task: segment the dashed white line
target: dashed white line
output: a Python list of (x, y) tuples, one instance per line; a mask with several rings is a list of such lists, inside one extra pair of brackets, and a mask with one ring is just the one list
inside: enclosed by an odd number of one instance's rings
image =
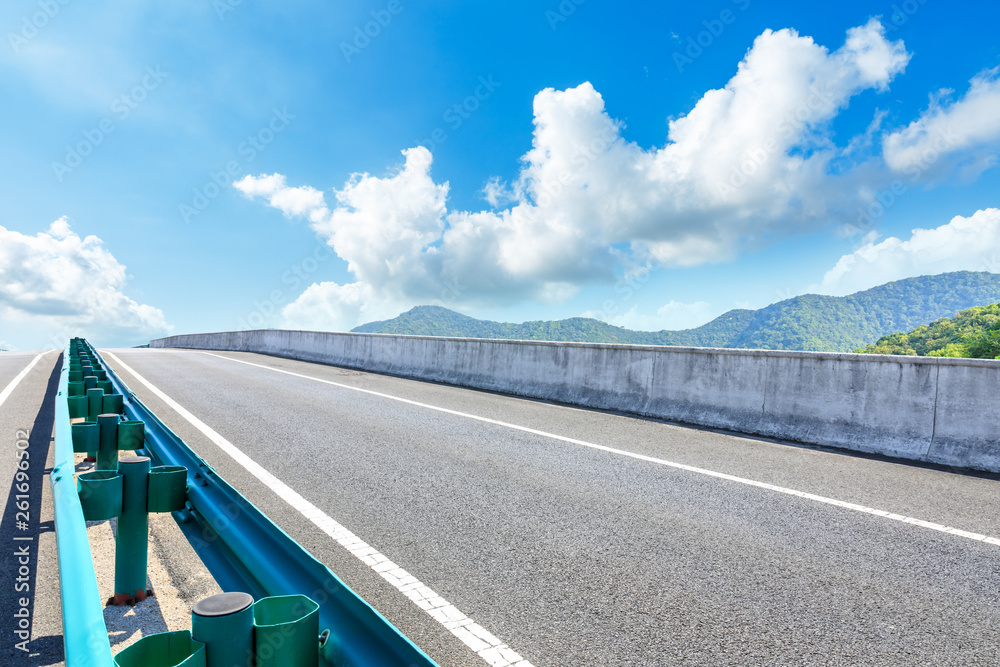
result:
[(985, 535), (836, 499), (710, 470), (597, 444), (539, 430), (428, 404), (328, 380), (208, 352), (201, 351), (201, 354), (334, 386), (452, 415), (470, 419), (572, 444), (716, 478), (738, 483), (875, 516), (994, 545), (1000, 546), (1000, 538)]
[(103, 352), (123, 369), (131, 374), (142, 384), (285, 501), (325, 533), (367, 565), (462, 641), (485, 661), (494, 667), (533, 667), (531, 663), (420, 581), (349, 530), (337, 522), (261, 466), (226, 439), (131, 368), (113, 353)]
[(38, 362), (48, 352), (44, 352), (39, 354), (6, 386), (0, 394), (0, 407), (13, 392), (16, 387)]

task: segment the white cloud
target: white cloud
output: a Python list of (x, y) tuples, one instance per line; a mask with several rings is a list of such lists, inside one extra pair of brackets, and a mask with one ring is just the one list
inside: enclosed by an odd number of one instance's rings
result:
[(614, 325), (641, 331), (681, 330), (695, 328), (708, 322), (720, 314), (711, 304), (703, 301), (692, 303), (685, 303), (672, 300), (656, 310), (655, 315), (649, 315), (639, 312), (638, 305), (633, 305), (624, 313), (608, 316), (600, 311), (587, 311), (580, 316), (591, 317), (602, 320)]
[(512, 198), (508, 190), (498, 177), (493, 177), (487, 181), (482, 191), (483, 198), (494, 208), (503, 206), (511, 202)]
[[(334, 193), (336, 205), (330, 210), (320, 192), (310, 187), (289, 188), (281, 174), (247, 176), (235, 185), (249, 197), (262, 197), (285, 214), (308, 217), (317, 233), (347, 262), (360, 287), (328, 284), (303, 296), (314, 309), (321, 295), (334, 301), (336, 313), (355, 313), (358, 289), (371, 301), (407, 305), (455, 300), (466, 306), (507, 304), (523, 299), (563, 300), (587, 284), (612, 284), (617, 275), (643, 265), (688, 266), (731, 259), (743, 248), (768, 238), (825, 227), (855, 207), (868, 191), (846, 168), (832, 176), (829, 163), (845, 156), (828, 138), (828, 125), (853, 96), (869, 88), (883, 90), (910, 60), (902, 42), (889, 42), (877, 20), (848, 31), (844, 46), (833, 52), (790, 29), (761, 33), (725, 88), (707, 92), (688, 114), (670, 122), (667, 145), (647, 150), (622, 138), (622, 125), (607, 114), (602, 96), (588, 82), (564, 91), (545, 89), (534, 98), (534, 138), (517, 178), (509, 185), (492, 178), (482, 192), (496, 211), (447, 210), (448, 183), (436, 184), (430, 176), (431, 154), (423, 146), (406, 150), (404, 166), (383, 178), (359, 173)], [(331, 313), (328, 326), (348, 326), (351, 317)], [(300, 316), (306, 303), (288, 305), (285, 316)]]
[(956, 216), (948, 223), (933, 229), (915, 229), (907, 240), (891, 237), (877, 243), (869, 242), (851, 254), (843, 256), (825, 275), (820, 285), (812, 290), (827, 294), (844, 295), (903, 278), (963, 270), (1000, 272), (1000, 209), (991, 208), (978, 211), (970, 217)]
[[(60, 339), (75, 335), (136, 339), (146, 336), (165, 333), (170, 330), (161, 311), (151, 306), (137, 303), (122, 293), (126, 280), (126, 267), (117, 261), (95, 235), (82, 238), (72, 231), (64, 216), (53, 222), (47, 231), (30, 236), (0, 227), (0, 320), (19, 329), (23, 328), (45, 337)], [(47, 346), (55, 343), (47, 338), (36, 342)]]
[(305, 216), (312, 213), (324, 219), (328, 214), (322, 192), (309, 186), (295, 187), (287, 187), (285, 176), (278, 174), (256, 178), (248, 176), (233, 185), (249, 197), (261, 196), (267, 198), (269, 205), (280, 210), (285, 216)]
[(304, 293), (282, 310), (283, 326), (287, 328), (307, 330), (349, 330), (360, 323), (393, 318), (412, 306), (377, 297), (370, 286), (360, 282), (349, 283), (344, 285), (331, 282), (313, 283)]
[(980, 73), (971, 80), (969, 89), (962, 98), (950, 104), (942, 104), (940, 100), (952, 92), (946, 90), (933, 97), (929, 109), (906, 127), (883, 137), (883, 153), (887, 164), (894, 170), (907, 173), (914, 181), (925, 175), (932, 178), (960, 169), (965, 177), (974, 177), (995, 164), (1000, 150), (1000, 67)]

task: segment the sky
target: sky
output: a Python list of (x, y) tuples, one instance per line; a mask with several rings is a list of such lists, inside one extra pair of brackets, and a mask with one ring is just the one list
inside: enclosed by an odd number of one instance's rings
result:
[(906, 277), (960, 270), (1000, 272), (1000, 4), (991, 2), (946, 3), (941, 0), (817, 3), (728, 0), (694, 3), (571, 0), (484, 2), (381, 0), (369, 2), (198, 0), (165, 3), (10, 0), (0, 10), (0, 349), (60, 348), (74, 334), (108, 346), (136, 345), (172, 333), (282, 328), (344, 331), (368, 321), (391, 318), (416, 305), (441, 305), (472, 316), (511, 322), (586, 316), (645, 331), (695, 327), (733, 308), (758, 308), (802, 293), (847, 294)]

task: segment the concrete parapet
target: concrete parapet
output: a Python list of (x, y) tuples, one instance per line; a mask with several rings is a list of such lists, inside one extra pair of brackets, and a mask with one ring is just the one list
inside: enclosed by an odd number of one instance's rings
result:
[(1000, 472), (1000, 432), (996, 426), (1000, 409), (1000, 361), (825, 353), (498, 340), (276, 330), (179, 335), (151, 341), (150, 347), (243, 351), (335, 365), (634, 414), (764, 436), (966, 468)]

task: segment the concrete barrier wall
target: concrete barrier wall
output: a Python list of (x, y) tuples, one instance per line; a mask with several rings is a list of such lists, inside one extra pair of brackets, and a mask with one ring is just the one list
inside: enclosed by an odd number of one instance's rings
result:
[(152, 341), (149, 346), (254, 352), (593, 407), (795, 441), (1000, 473), (1000, 437), (996, 426), (1000, 412), (1000, 361), (797, 352), (516, 341), (274, 330), (178, 335)]

